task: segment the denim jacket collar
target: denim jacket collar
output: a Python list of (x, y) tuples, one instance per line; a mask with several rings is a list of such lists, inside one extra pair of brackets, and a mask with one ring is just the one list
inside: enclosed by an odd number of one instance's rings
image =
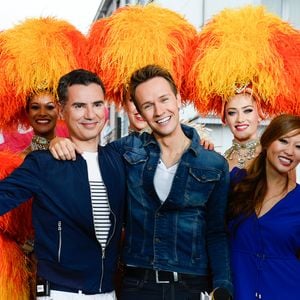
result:
[[(196, 157), (201, 152), (202, 148), (202, 146), (199, 147), (200, 143), (200, 138), (198, 135), (196, 130), (192, 127), (181, 124), (181, 127), (185, 135), (192, 141), (188, 151), (191, 151)], [(146, 147), (151, 144), (154, 144), (158, 146), (158, 143), (155, 138), (153, 134), (153, 132), (151, 135), (147, 134), (142, 134), (143, 143), (143, 147)]]

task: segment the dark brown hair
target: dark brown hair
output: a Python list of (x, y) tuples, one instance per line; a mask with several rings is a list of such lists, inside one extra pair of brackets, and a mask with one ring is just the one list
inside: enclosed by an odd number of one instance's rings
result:
[(100, 86), (105, 96), (105, 88), (103, 83), (96, 73), (83, 69), (76, 69), (62, 76), (59, 81), (57, 89), (57, 92), (60, 104), (65, 105), (67, 101), (68, 97), (68, 89), (70, 86), (78, 84), (87, 86), (90, 84), (94, 83)]
[(296, 116), (284, 114), (274, 118), (265, 130), (261, 137), (260, 141), (262, 149), (261, 152), (254, 160), (247, 171), (247, 176), (233, 188), (229, 198), (229, 220), (240, 215), (248, 216), (260, 208), (267, 192), (266, 169), (266, 156), (268, 147), (275, 141), (295, 130), (295, 135), (300, 134), (300, 116)]
[(153, 64), (151, 64), (137, 70), (132, 74), (130, 80), (129, 84), (129, 88), (130, 96), (136, 107), (139, 111), (138, 105), (137, 105), (135, 96), (136, 88), (141, 84), (146, 81), (156, 77), (161, 77), (163, 78), (169, 83), (172, 90), (175, 95), (178, 93), (176, 85), (174, 80), (170, 72), (166, 69), (160, 66)]

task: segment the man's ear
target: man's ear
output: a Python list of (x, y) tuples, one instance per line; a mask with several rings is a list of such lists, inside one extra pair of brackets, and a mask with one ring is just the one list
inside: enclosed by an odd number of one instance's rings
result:
[(58, 103), (58, 111), (59, 119), (64, 120), (64, 113), (63, 112), (64, 108), (62, 104), (60, 103)]

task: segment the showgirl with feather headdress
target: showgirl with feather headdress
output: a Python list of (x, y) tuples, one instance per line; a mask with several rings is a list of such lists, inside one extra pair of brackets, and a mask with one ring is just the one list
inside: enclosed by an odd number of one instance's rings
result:
[[(221, 116), (223, 122), (229, 126), (234, 138), (232, 145), (224, 154), (228, 160), (230, 169), (239, 168), (247, 168), (251, 162), (261, 151), (258, 134), (258, 126), (261, 119), (284, 113), (300, 115), (300, 92), (299, 88), (300, 80), (300, 33), (289, 24), (278, 17), (268, 12), (261, 6), (246, 6), (240, 9), (226, 9), (211, 19), (202, 29), (195, 40), (195, 44), (189, 53), (190, 58), (186, 69), (185, 96), (192, 101), (197, 110), (203, 114), (211, 114)], [(247, 116), (246, 107), (251, 108)]]
[(85, 36), (72, 25), (66, 21), (50, 17), (28, 19), (12, 28), (4, 31), (0, 33), (0, 113), (1, 117), (0, 124), (0, 129), (8, 129), (13, 125), (26, 122), (24, 115), (24, 109), (26, 105), (26, 96), (31, 93), (35, 93), (44, 90), (55, 91), (59, 78), (64, 74), (74, 69), (86, 66), (86, 61), (85, 44), (86, 40)]

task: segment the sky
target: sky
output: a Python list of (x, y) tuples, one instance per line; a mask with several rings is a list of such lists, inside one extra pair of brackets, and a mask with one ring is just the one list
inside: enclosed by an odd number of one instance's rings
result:
[(68, 21), (84, 34), (87, 33), (88, 29), (94, 18), (101, 1), (102, 0), (87, 0), (83, 1), (75, 0), (6, 0), (4, 4), (1, 5), (0, 27), (0, 31), (10, 28), (28, 18), (35, 17), (44, 17), (51, 16)]

